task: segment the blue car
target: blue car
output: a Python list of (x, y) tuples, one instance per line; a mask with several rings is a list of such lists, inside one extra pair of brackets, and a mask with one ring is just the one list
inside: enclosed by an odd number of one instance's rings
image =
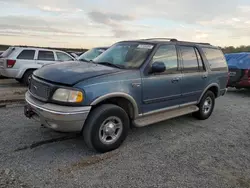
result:
[(225, 54), (225, 55), (229, 69), (229, 76), (228, 87), (234, 87), (238, 89), (245, 88), (250, 88), (250, 53), (248, 52), (243, 52), (241, 53), (233, 53)]
[(130, 126), (142, 127), (176, 117), (192, 113), (197, 119), (204, 120), (209, 118), (213, 111), (215, 104), (215, 99), (225, 94), (228, 77), (228, 67), (223, 54), (220, 49), (209, 44), (181, 41), (174, 39), (158, 39), (154, 38), (130, 41), (123, 41), (116, 43), (100, 55), (91, 61), (73, 62), (67, 62), (46, 66), (35, 71), (30, 82), (29, 89), (25, 96), (26, 102), (24, 113), (28, 118), (39, 117), (42, 124), (56, 131), (69, 132), (80, 132), (83, 136), (87, 146), (99, 152), (107, 152), (118, 148), (126, 138)]

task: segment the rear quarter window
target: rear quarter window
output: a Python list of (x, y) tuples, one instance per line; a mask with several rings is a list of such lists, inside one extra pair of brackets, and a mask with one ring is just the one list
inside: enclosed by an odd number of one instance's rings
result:
[(33, 60), (35, 55), (35, 50), (24, 50), (18, 55), (17, 59), (28, 60)]
[(210, 70), (215, 71), (227, 71), (227, 65), (224, 54), (223, 54), (221, 50), (217, 49), (209, 48), (202, 48), (203, 51), (209, 64)]

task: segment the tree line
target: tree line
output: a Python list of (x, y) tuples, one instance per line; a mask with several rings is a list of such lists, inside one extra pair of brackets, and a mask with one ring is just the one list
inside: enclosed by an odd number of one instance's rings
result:
[(235, 53), (246, 52), (250, 52), (250, 46), (246, 46), (242, 45), (238, 47), (230, 46), (222, 48), (221, 48), (224, 53)]

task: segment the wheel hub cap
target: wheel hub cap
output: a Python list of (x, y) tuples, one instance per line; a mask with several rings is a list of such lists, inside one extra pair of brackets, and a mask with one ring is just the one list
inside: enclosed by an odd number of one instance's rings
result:
[(121, 135), (122, 133), (123, 125), (121, 119), (118, 117), (112, 116), (114, 117), (110, 117), (104, 120), (100, 128), (99, 133), (99, 137), (101, 142), (105, 144), (111, 144), (117, 141)]
[(107, 135), (111, 135), (115, 133), (115, 125), (112, 123), (108, 124), (107, 127), (106, 125), (104, 130)]
[(211, 97), (207, 97), (203, 105), (203, 111), (205, 114), (209, 113), (212, 108), (212, 102), (213, 104)]

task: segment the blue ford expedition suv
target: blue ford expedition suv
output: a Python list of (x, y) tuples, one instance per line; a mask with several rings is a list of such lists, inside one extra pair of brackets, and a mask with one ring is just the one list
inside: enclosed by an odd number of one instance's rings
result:
[(123, 41), (115, 44), (102, 54), (90, 62), (68, 62), (49, 65), (39, 69), (34, 72), (25, 98), (27, 103), (24, 110), (25, 115), (29, 118), (38, 117), (43, 125), (57, 131), (70, 132), (80, 132), (83, 136), (87, 146), (99, 152), (107, 152), (118, 148), (124, 141), (131, 126), (141, 127), (190, 113), (195, 117), (201, 120), (209, 118), (214, 108), (216, 98), (225, 94), (228, 77), (228, 68), (222, 51), (218, 48), (206, 43), (198, 43), (179, 41), (175, 39), (154, 38), (131, 41)]

